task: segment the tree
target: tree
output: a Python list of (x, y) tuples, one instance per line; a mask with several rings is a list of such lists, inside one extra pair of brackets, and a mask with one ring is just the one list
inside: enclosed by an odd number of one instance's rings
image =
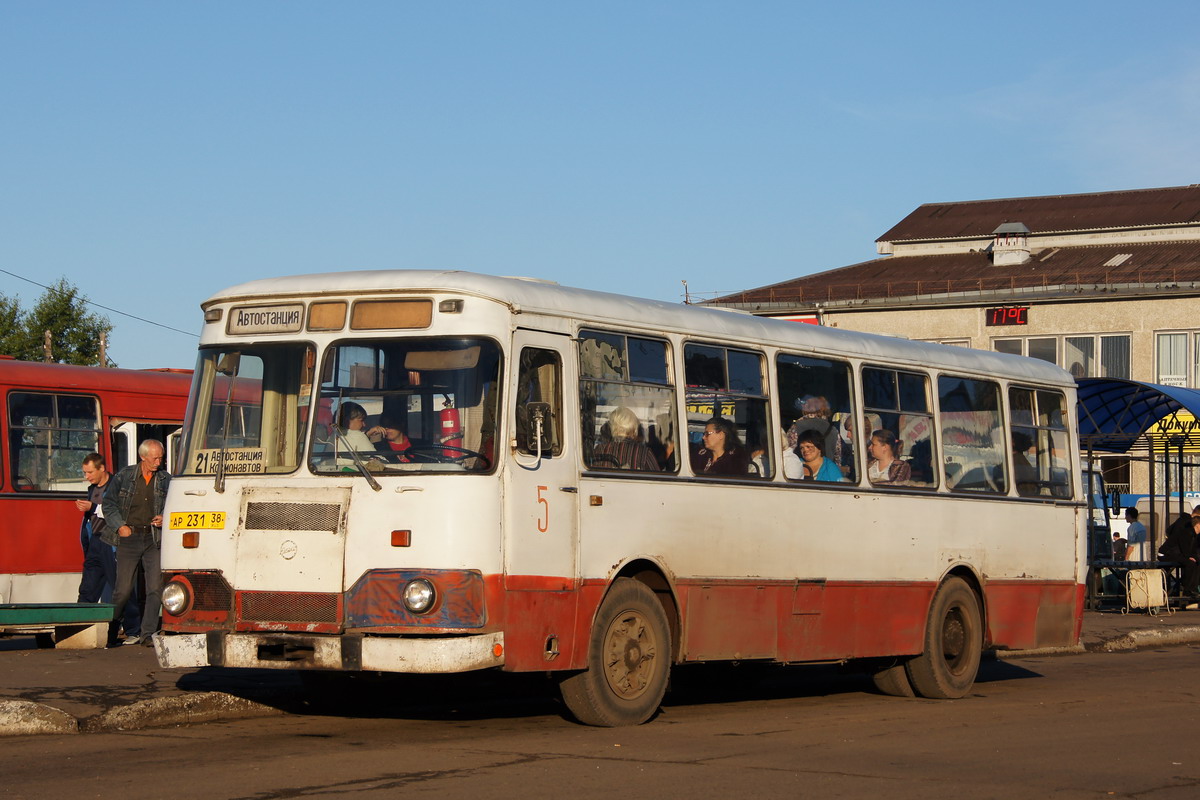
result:
[(24, 348), (24, 329), (22, 322), (19, 301), (0, 294), (0, 354), (12, 355), (18, 357), (18, 352), (22, 352)]
[(105, 317), (87, 310), (86, 298), (80, 295), (78, 289), (62, 278), (42, 295), (32, 309), (27, 312), (21, 310), (19, 301), (0, 296), (0, 351), (22, 360), (41, 361), (44, 357), (43, 344), (45, 331), (50, 330), (52, 339), (51, 359), (57, 363), (84, 365), (99, 365), (101, 336), (107, 336), (112, 330), (112, 323)]

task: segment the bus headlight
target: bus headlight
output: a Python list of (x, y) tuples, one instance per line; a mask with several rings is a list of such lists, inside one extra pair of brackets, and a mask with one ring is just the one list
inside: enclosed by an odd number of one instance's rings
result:
[(173, 616), (179, 616), (187, 609), (191, 601), (189, 588), (183, 583), (173, 580), (163, 586), (161, 593), (161, 600), (164, 610)]
[(433, 606), (436, 599), (436, 592), (431, 582), (425, 579), (414, 579), (405, 586), (403, 594), (403, 601), (406, 608), (411, 612), (421, 614), (430, 610)]

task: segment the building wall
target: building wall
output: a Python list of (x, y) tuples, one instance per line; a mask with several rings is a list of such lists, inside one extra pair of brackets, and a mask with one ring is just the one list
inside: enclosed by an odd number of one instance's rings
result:
[[(1059, 364), (1068, 369), (1072, 365), (1064, 362), (1062, 337), (1081, 335), (1128, 335), (1130, 339), (1130, 379), (1158, 383), (1159, 376), (1156, 370), (1156, 334), (1164, 332), (1200, 333), (1200, 296), (1167, 298), (1043, 303), (1029, 306), (1028, 325), (986, 326), (986, 309), (995, 306), (957, 307), (913, 307), (900, 309), (826, 310), (824, 314), (825, 325), (914, 339), (960, 343), (979, 349), (995, 350), (997, 339), (1058, 337)], [(1200, 385), (1194, 372), (1195, 355), (1189, 353), (1188, 364), (1194, 367), (1186, 382), (1191, 386)], [(1196, 344), (1192, 335), (1188, 344), (1194, 349)]]

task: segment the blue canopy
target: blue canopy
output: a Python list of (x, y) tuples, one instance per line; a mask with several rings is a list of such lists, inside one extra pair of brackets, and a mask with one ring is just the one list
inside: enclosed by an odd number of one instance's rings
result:
[[(1195, 422), (1200, 419), (1200, 390), (1109, 378), (1085, 378), (1078, 380), (1077, 403), (1081, 449), (1117, 453), (1127, 453), (1137, 445), (1139, 449), (1149, 449), (1149, 439), (1141, 440), (1148, 429), (1163, 420), (1171, 446), (1200, 447), (1200, 433)], [(1189, 413), (1196, 419), (1179, 419), (1176, 415), (1181, 411)]]

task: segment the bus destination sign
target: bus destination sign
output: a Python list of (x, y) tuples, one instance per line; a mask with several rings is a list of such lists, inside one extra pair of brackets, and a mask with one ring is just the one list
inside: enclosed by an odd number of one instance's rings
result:
[(228, 322), (228, 331), (230, 335), (267, 333), (295, 333), (301, 330), (304, 316), (302, 303), (270, 306), (236, 307), (231, 310)]

